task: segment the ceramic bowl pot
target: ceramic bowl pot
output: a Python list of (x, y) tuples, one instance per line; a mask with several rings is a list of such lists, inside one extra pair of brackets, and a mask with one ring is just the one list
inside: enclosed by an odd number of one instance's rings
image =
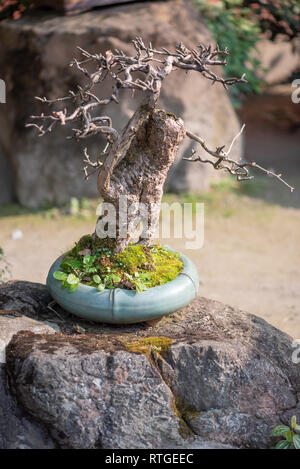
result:
[(190, 259), (183, 254), (179, 253), (184, 266), (182, 272), (173, 280), (163, 285), (151, 288), (141, 293), (130, 290), (122, 289), (118, 288), (114, 289), (105, 289), (100, 292), (94, 287), (80, 284), (76, 290), (71, 293), (66, 289), (61, 289), (61, 282), (57, 280), (53, 277), (53, 273), (60, 269), (60, 265), (64, 256), (59, 257), (53, 264), (49, 272), (47, 279), (47, 288), (54, 300), (64, 309), (80, 318), (97, 322), (116, 324), (127, 324), (153, 320), (172, 313), (185, 306), (195, 298), (198, 290), (199, 282), (197, 271), (195, 266)]

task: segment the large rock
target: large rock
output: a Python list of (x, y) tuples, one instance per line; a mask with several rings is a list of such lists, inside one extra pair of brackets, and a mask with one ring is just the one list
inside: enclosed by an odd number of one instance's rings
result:
[(273, 427), (281, 423), (288, 423), (293, 414), (300, 418), (300, 364), (293, 363), (292, 339), (260, 318), (204, 298), (196, 299), (186, 308), (163, 319), (153, 327), (142, 324), (118, 327), (109, 325), (94, 324), (76, 319), (54, 306), (55, 314), (48, 309), (48, 319), (40, 297), (49, 300), (42, 286), (32, 284), (32, 300), (30, 300), (31, 283), (24, 283), (25, 298), (21, 301), (22, 281), (0, 288), (0, 307), (11, 304), (7, 297), (12, 297), (15, 284), (19, 302), (24, 313), (26, 303), (40, 305), (37, 309), (32, 309), (30, 315), (37, 315), (40, 307), (43, 320), (57, 321), (64, 334), (38, 334), (28, 331), (18, 332), (7, 347), (7, 368), (10, 378), (11, 389), (30, 417), (44, 426), (57, 447), (70, 448), (219, 448), (225, 447), (246, 448), (268, 448), (275, 442), (270, 436)]
[(37, 423), (32, 421), (32, 420), (17, 404), (15, 399), (11, 394), (9, 388), (6, 370), (4, 365), (0, 362), (0, 449), (55, 449), (55, 444), (48, 434), (47, 430)]
[[(98, 350), (85, 341), (69, 340), (62, 336), (55, 337), (53, 342), (49, 342), (47, 337), (24, 332), (17, 337), (22, 343), (23, 352), (30, 348), (30, 355), (23, 355), (23, 359), (10, 362), (17, 380), (16, 384), (17, 392), (26, 408), (34, 417), (47, 423), (51, 430), (51, 434), (59, 443), (61, 447), (86, 448), (159, 448), (184, 442), (180, 434), (180, 422), (174, 411), (172, 393), (159, 374), (144, 355), (131, 353), (114, 347), (113, 343), (103, 343), (104, 350)], [(15, 355), (15, 342), (9, 348)]]
[[(25, 298), (25, 304), (18, 300), (18, 287), (14, 282), (13, 287), (6, 286), (0, 295), (1, 301), (1, 308), (4, 307), (7, 309), (0, 309), (0, 449), (47, 449), (55, 448), (55, 445), (44, 428), (30, 418), (17, 404), (15, 399), (11, 394), (9, 390), (8, 382), (5, 364), (5, 350), (13, 335), (20, 331), (29, 331), (37, 333), (53, 334), (60, 328), (55, 324), (48, 323), (40, 320), (35, 320), (22, 314), (25, 310), (28, 313), (33, 311), (38, 304), (42, 307), (40, 300), (35, 301), (33, 292), (39, 291), (42, 298), (46, 299), (47, 294), (42, 286), (37, 285), (35, 290), (31, 283), (30, 294), (26, 296), (26, 286), (22, 284), (22, 297)], [(44, 301), (42, 306), (46, 307), (46, 302)], [(10, 298), (9, 292), (13, 293)]]
[[(214, 42), (211, 35), (191, 2), (181, 0), (144, 2), (105, 8), (71, 17), (63, 17), (47, 12), (35, 12), (16, 21), (0, 22), (0, 68), (7, 85), (7, 104), (0, 104), (0, 123), (1, 127), (0, 150), (12, 168), (14, 179), (14, 191), (19, 202), (28, 207), (34, 208), (45, 203), (64, 204), (70, 197), (97, 196), (96, 183), (93, 177), (86, 183), (82, 171), (82, 152), (85, 142), (81, 144), (65, 139), (67, 133), (61, 129), (54, 135), (38, 138), (35, 130), (23, 128), (30, 115), (48, 111), (46, 107), (34, 100), (34, 96), (46, 96), (52, 98), (64, 95), (78, 83), (82, 84), (83, 79), (75, 69), (66, 67), (73, 56), (79, 57), (76, 47), (80, 46), (91, 51), (103, 51), (117, 47), (129, 53), (133, 48), (128, 44), (137, 34), (141, 34), (146, 42), (151, 41), (154, 46), (173, 48), (181, 39), (188, 45), (206, 44)], [(188, 129), (204, 137), (209, 145), (213, 147), (228, 143), (239, 130), (239, 124), (226, 92), (221, 85), (212, 86), (210, 82), (197, 73), (185, 73), (178, 71), (166, 79), (161, 98), (161, 106), (183, 118)], [(219, 178), (220, 174), (207, 165), (193, 164), (182, 161), (174, 165), (167, 183), (169, 189), (201, 190), (207, 187), (212, 178)], [(123, 127), (136, 104), (126, 91), (120, 105), (112, 104), (107, 110), (117, 128)], [(194, 144), (187, 139), (180, 149), (179, 160), (183, 153), (190, 155)], [(99, 153), (99, 141), (89, 140), (92, 155)], [(102, 90), (104, 95), (111, 93), (111, 84), (107, 83)], [(239, 153), (239, 142), (231, 155), (237, 157)]]

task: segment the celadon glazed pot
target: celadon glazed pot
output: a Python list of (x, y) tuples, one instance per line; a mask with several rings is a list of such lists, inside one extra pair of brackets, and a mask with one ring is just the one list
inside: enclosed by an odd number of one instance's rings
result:
[(80, 284), (75, 291), (70, 293), (67, 289), (63, 290), (60, 282), (53, 277), (53, 273), (59, 269), (64, 255), (60, 256), (53, 264), (48, 274), (47, 281), (47, 287), (49, 292), (55, 301), (63, 308), (67, 311), (83, 319), (104, 323), (119, 324), (127, 324), (153, 320), (172, 313), (185, 306), (195, 298), (198, 290), (199, 282), (197, 271), (195, 266), (191, 260), (183, 254), (179, 253), (184, 266), (182, 272), (173, 280), (163, 285), (151, 288), (141, 293), (130, 290), (122, 289), (118, 288), (114, 289), (105, 289), (100, 292), (94, 287)]

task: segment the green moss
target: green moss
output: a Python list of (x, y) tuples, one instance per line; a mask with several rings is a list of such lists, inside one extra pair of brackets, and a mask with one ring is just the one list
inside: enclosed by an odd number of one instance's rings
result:
[(149, 249), (144, 246), (140, 245), (133, 245), (127, 247), (124, 251), (116, 256), (116, 261), (124, 266), (128, 273), (133, 274), (136, 272), (137, 268), (141, 269), (147, 265), (152, 265), (152, 259), (151, 254)]
[(182, 399), (178, 397), (176, 397), (175, 402), (175, 406), (180, 417), (185, 421), (191, 422), (190, 421), (198, 416), (200, 412), (196, 410), (193, 406), (188, 404)]
[(172, 117), (176, 120), (178, 121), (179, 120), (178, 115), (177, 117), (174, 113), (170, 112), (169, 112), (161, 111), (164, 112), (165, 115)]
[(147, 246), (130, 244), (125, 250), (120, 253), (115, 252), (115, 244), (114, 240), (97, 238), (94, 240), (91, 235), (84, 235), (71, 251), (66, 254), (61, 264), (62, 273), (55, 272), (54, 277), (62, 281), (62, 288), (67, 288), (71, 291), (75, 291), (80, 283), (96, 287), (101, 291), (105, 288), (120, 288), (132, 290), (139, 292), (164, 284), (175, 279), (183, 268), (183, 264), (180, 258), (179, 254), (159, 245)]
[(148, 337), (142, 339), (131, 341), (126, 343), (125, 346), (127, 350), (134, 353), (138, 353), (147, 355), (152, 352), (162, 353), (166, 353), (169, 349), (174, 340), (167, 337)]
[(182, 409), (181, 402), (178, 398), (173, 398), (172, 404), (173, 406), (173, 410), (175, 414), (178, 418), (179, 424), (178, 423), (178, 428), (179, 434), (183, 437), (181, 438), (187, 439), (191, 438), (194, 434), (190, 427), (188, 425), (186, 421), (185, 414), (182, 413)]
[(112, 352), (122, 350), (126, 350), (123, 337), (115, 335), (100, 335), (94, 334), (68, 335), (60, 333), (50, 334), (46, 333), (36, 334), (30, 331), (21, 331), (14, 336), (14, 340), (12, 340), (7, 348), (7, 355), (11, 361), (12, 360), (22, 358), (24, 361), (34, 350), (38, 350), (47, 354), (52, 354), (66, 346), (72, 346), (75, 352), (82, 354), (91, 354), (99, 350), (103, 350), (108, 352)]

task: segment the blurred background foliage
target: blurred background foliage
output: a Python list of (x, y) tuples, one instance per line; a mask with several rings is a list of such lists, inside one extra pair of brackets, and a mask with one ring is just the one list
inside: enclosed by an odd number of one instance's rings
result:
[(219, 46), (223, 49), (227, 47), (230, 52), (230, 59), (225, 70), (225, 77), (240, 76), (245, 72), (249, 84), (237, 85), (230, 89), (234, 105), (238, 107), (242, 94), (260, 93), (264, 83), (257, 78), (257, 73), (262, 65), (255, 54), (256, 46), (263, 33), (268, 33), (268, 37), (273, 41), (280, 34), (291, 40), (296, 37), (300, 30), (299, 18), (300, 12), (300, 0), (285, 0), (281, 1), (271, 0), (254, 1), (250, 0), (194, 0), (202, 15), (207, 25), (212, 32)]
[(12, 18), (16, 20), (20, 18), (23, 13), (27, 10), (34, 7), (34, 3), (30, 0), (20, 0), (22, 1), (14, 0), (0, 0), (0, 20), (2, 20)]

